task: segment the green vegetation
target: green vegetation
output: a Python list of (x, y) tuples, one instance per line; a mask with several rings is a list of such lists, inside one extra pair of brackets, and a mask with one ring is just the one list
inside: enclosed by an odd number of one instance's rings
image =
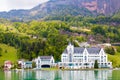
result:
[[(120, 52), (119, 51), (120, 46), (116, 46), (116, 47), (109, 47), (111, 49), (107, 52), (108, 53), (108, 60), (112, 62), (112, 65), (113, 65), (114, 69), (115, 67), (120, 67)], [(112, 53), (112, 52), (114, 52)], [(113, 50), (114, 49), (114, 50)], [(109, 53), (108, 52), (109, 52)]]
[(99, 61), (95, 60), (94, 68), (97, 69), (99, 68), (98, 63), (98, 62)]
[(105, 50), (106, 53), (113, 55), (115, 55), (115, 51), (113, 47), (106, 47)]
[(120, 71), (118, 70), (113, 70), (112, 73), (112, 80), (119, 80), (120, 79), (120, 75), (119, 77), (120, 74)]
[[(120, 41), (120, 22), (119, 17), (117, 20), (116, 18), (118, 17), (108, 17), (102, 16), (94, 17), (73, 16), (67, 15), (66, 16), (48, 17), (44, 18), (43, 20), (24, 22), (11, 22), (7, 20), (1, 19), (0, 20), (0, 42), (1, 44), (5, 44), (11, 46), (15, 48), (14, 50), (10, 49), (6, 47), (6, 48), (1, 47), (0, 50), (0, 58), (4, 57), (3, 52), (5, 53), (9, 53), (10, 51), (8, 50), (13, 50), (11, 51), (18, 50), (12, 53), (16, 54), (14, 56), (18, 55), (16, 56), (18, 57), (13, 57), (16, 59), (12, 59), (14, 62), (14, 60), (23, 58), (29, 60), (31, 60), (37, 57), (37, 56), (44, 55), (48, 56), (49, 55), (53, 55), (56, 61), (60, 61), (60, 56), (66, 47), (69, 41), (70, 41), (77, 46), (78, 46), (77, 42), (74, 41), (76, 40), (82, 42), (88, 41), (89, 43), (91, 38), (93, 39), (94, 43), (104, 43), (108, 42), (112, 43), (116, 43)], [(118, 57), (120, 56), (118, 55), (117, 56), (115, 49), (111, 48), (106, 48), (106, 52), (110, 54), (108, 59), (115, 63), (113, 63), (114, 67), (120, 67), (119, 59), (118, 58), (118, 62), (113, 58)], [(117, 52), (120, 53), (119, 48), (118, 46), (117, 48)], [(12, 56), (11, 57), (6, 59), (11, 60)], [(116, 62), (118, 63), (116, 64), (115, 64)], [(2, 62), (3, 60), (1, 59)], [(16, 53), (17, 51), (17, 55)]]
[(117, 46), (115, 47), (117, 52), (120, 53), (120, 46)]
[(53, 68), (43, 68), (40, 70), (45, 70), (49, 71), (53, 70), (57, 70), (59, 69), (55, 67)]
[(108, 59), (113, 62), (112, 63), (112, 64), (114, 68), (116, 67), (120, 67), (120, 53), (116, 53), (115, 55), (108, 55)]
[(3, 44), (0, 44), (0, 49), (3, 51), (0, 51), (1, 54), (0, 59), (0, 65), (1, 67), (4, 63), (4, 61), (9, 60), (13, 62), (13, 63), (17, 61), (18, 60), (17, 55), (17, 50), (13, 47)]

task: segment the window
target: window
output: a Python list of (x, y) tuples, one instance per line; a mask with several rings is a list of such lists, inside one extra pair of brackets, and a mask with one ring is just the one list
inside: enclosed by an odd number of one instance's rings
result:
[(51, 63), (54, 63), (53, 59)]
[(70, 53), (69, 58), (69, 62), (72, 62), (72, 55)]
[(69, 52), (72, 52), (72, 49), (70, 47)]
[(103, 62), (103, 60), (100, 61)]
[(85, 56), (85, 60), (87, 60), (87, 56)]
[(39, 59), (38, 62), (39, 63), (40, 63)]
[(103, 56), (101, 56), (101, 59), (103, 59)]
[(77, 62), (76, 65), (78, 65)]

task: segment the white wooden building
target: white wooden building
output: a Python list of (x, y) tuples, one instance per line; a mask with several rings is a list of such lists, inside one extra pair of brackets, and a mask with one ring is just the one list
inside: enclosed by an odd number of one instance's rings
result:
[(90, 48), (86, 48), (76, 47), (70, 43), (64, 51), (61, 56), (61, 62), (58, 63), (59, 67), (70, 68), (76, 69), (83, 68), (81, 69), (88, 68), (94, 68), (95, 59), (96, 61), (97, 59), (98, 63), (99, 68), (112, 68), (112, 62), (109, 62), (107, 58), (107, 54), (105, 53), (103, 48), (94, 47)]
[(55, 65), (55, 61), (53, 57), (54, 56), (39, 56), (39, 57), (35, 59), (36, 67), (38, 69), (42, 68), (51, 67)]

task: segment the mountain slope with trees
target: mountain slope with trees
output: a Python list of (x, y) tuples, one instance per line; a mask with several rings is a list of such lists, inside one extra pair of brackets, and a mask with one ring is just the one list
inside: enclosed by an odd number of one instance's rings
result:
[(49, 0), (48, 2), (40, 4), (41, 5), (36, 6), (31, 9), (25, 10), (12, 10), (8, 12), (0, 12), (0, 18), (4, 18), (15, 21), (28, 21), (38, 19), (44, 18), (50, 16), (54, 16), (52, 17), (57, 16), (55, 17), (60, 16), (61, 16), (65, 15), (63, 16), (69, 15), (76, 16), (80, 15), (85, 16), (96, 16), (101, 14), (104, 15), (108, 16), (112, 15), (120, 10), (120, 3), (119, 5), (120, 1), (118, 0)]
[[(17, 50), (17, 58), (19, 59), (23, 58), (27, 60), (31, 60), (37, 57), (38, 56), (44, 55), (48, 56), (49, 55), (53, 55), (56, 61), (60, 61), (60, 57), (62, 53), (70, 41), (76, 46), (78, 46), (76, 42), (74, 41), (76, 40), (80, 42), (90, 42), (91, 39), (93, 39), (95, 44), (111, 42), (109, 43), (119, 43), (120, 39), (120, 22), (119, 17), (114, 17), (120, 15), (118, 14), (112, 17), (100, 16), (99, 16), (95, 18), (91, 17), (75, 16), (69, 16), (71, 15), (63, 16), (51, 17), (47, 17), (43, 20), (35, 20), (27, 22), (12, 22), (4, 19), (0, 19), (0, 43), (12, 46)], [(120, 56), (116, 54), (120, 54), (119, 49), (119, 47), (117, 47), (115, 53), (107, 52), (111, 55), (109, 57), (112, 62), (115, 62), (116, 60), (116, 64), (114, 64), (114, 68), (115, 67), (120, 65), (116, 58)], [(110, 48), (109, 48), (110, 50), (112, 49)]]

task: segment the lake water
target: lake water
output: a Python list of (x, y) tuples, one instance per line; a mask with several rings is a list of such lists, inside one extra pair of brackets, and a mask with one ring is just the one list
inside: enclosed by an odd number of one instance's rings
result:
[(42, 71), (38, 70), (34, 71), (30, 70), (23, 70), (19, 71), (0, 71), (0, 80), (120, 80), (120, 70), (87, 70), (71, 71), (61, 71), (63, 70), (55, 71)]

